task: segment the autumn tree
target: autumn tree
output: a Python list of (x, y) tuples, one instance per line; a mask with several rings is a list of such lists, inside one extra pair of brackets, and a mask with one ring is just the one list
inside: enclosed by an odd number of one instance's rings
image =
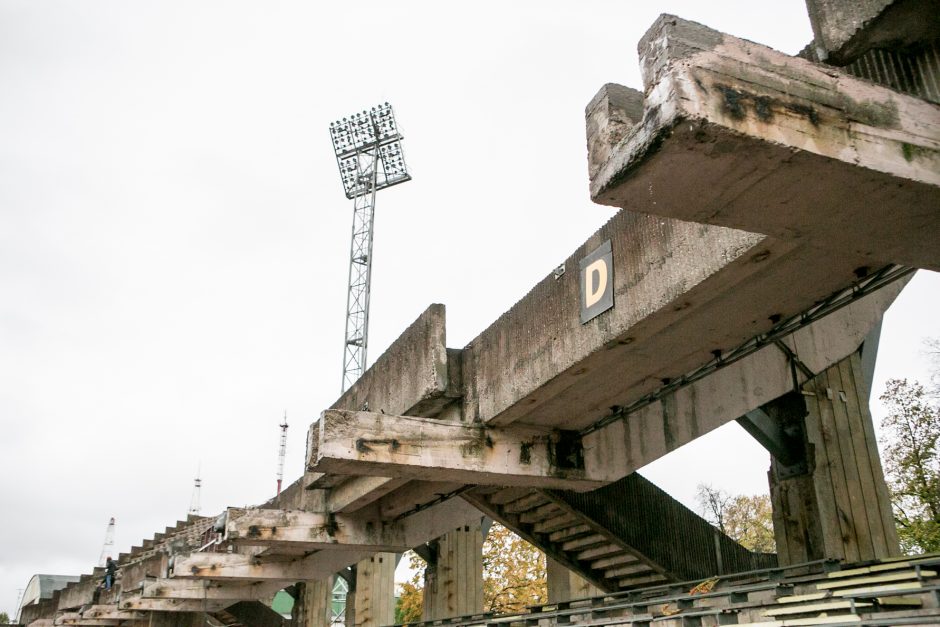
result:
[(698, 484), (697, 489), (697, 497), (703, 517), (725, 534), (746, 548), (756, 552), (771, 553), (776, 551), (773, 527), (771, 502), (768, 495), (733, 495), (707, 484)]
[(421, 621), (423, 612), (423, 595), (424, 573), (427, 565), (414, 551), (409, 551), (404, 555), (409, 561), (409, 565), (413, 572), (412, 577), (407, 581), (399, 584), (399, 595), (395, 610), (395, 620), (397, 624)]
[[(483, 583), (484, 611), (502, 614), (523, 612), (526, 606), (547, 602), (546, 564), (544, 554), (498, 523), (493, 523), (483, 544)], [(424, 573), (427, 564), (416, 554), (410, 551), (407, 555), (414, 573), (410, 580), (399, 585), (399, 597), (396, 609), (396, 623), (422, 621)]]
[(892, 379), (887, 382), (885, 391), (880, 398), (885, 404), (888, 412), (881, 424), (884, 441), (884, 468), (892, 499), (893, 508), (902, 550), (906, 553), (915, 553), (940, 551), (940, 453), (937, 448), (940, 443), (940, 410), (921, 384), (903, 379)]
[(546, 561), (544, 553), (522, 539), (504, 526), (494, 522), (483, 545), (483, 591), (485, 611), (502, 614), (523, 612), (527, 605), (547, 603)]

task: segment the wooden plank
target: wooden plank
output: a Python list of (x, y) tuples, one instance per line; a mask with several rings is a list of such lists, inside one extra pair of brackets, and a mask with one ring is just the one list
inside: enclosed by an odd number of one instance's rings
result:
[(895, 573), (889, 573), (865, 577), (846, 579), (838, 579), (821, 582), (816, 584), (817, 589), (821, 590), (850, 587), (859, 587), (871, 584), (876, 584), (910, 580), (915, 581), (922, 577), (933, 577), (937, 575), (936, 571), (926, 570), (920, 570), (919, 575), (917, 571), (911, 571)]
[(375, 475), (422, 480), (450, 481), (504, 486), (517, 485), (561, 489), (588, 490), (600, 487), (614, 478), (602, 471), (597, 476), (591, 476), (584, 469), (564, 467), (555, 463), (553, 435), (533, 429), (512, 428), (505, 429), (408, 416), (394, 416), (371, 412), (326, 410), (311, 430), (317, 429), (318, 445), (311, 447), (308, 467), (313, 471), (352, 475)]
[(849, 588), (841, 590), (833, 590), (834, 596), (862, 596), (888, 594), (918, 590), (924, 587), (921, 581), (908, 581), (901, 583), (889, 584), (870, 586), (864, 586), (856, 588)]
[(829, 602), (771, 608), (765, 611), (763, 615), (770, 616), (784, 616), (816, 612), (828, 612), (834, 610), (871, 607), (873, 603), (835, 600)]

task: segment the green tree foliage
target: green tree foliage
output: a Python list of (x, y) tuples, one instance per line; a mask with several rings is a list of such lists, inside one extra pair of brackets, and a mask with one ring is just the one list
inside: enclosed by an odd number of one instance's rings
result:
[(880, 397), (887, 407), (888, 413), (881, 423), (884, 442), (884, 468), (889, 487), (902, 550), (906, 553), (915, 553), (940, 551), (940, 453), (937, 448), (940, 443), (940, 409), (918, 382), (909, 383), (906, 379), (891, 379), (887, 383), (885, 392)]
[(776, 551), (773, 527), (771, 502), (768, 495), (733, 495), (707, 484), (698, 484), (697, 489), (697, 497), (703, 517), (728, 536), (746, 548), (756, 552), (771, 553)]
[(0, 612), (0, 625), (4, 624), (8, 624), (11, 622), (9, 616), (6, 612)]

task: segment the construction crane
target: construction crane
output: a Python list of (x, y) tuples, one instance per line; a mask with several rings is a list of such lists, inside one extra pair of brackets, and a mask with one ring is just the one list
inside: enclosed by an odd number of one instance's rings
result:
[(103, 568), (106, 564), (106, 559), (113, 554), (115, 527), (115, 518), (111, 517), (108, 524), (102, 549), (99, 559), (99, 566)]
[(282, 485), (284, 464), (286, 453), (287, 432), (288, 426), (285, 410), (283, 421), (280, 425), (281, 432), (278, 459), (277, 482), (277, 495), (280, 496)]
[(410, 180), (401, 146), (402, 137), (397, 126), (391, 105), (387, 102), (370, 110), (357, 113), (330, 124), (330, 133), (346, 197), (353, 200), (353, 219), (347, 299), (347, 315), (344, 345), (342, 392), (354, 383), (366, 368), (375, 197), (377, 191)]

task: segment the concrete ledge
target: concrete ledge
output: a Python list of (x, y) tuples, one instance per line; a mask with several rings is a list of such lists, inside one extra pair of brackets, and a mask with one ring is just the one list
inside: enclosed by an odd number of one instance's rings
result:
[[(643, 120), (613, 149), (607, 163), (590, 165), (598, 172), (591, 182), (591, 195), (596, 202), (662, 216), (741, 229), (861, 257), (872, 267), (895, 263), (940, 271), (940, 107), (852, 77), (832, 68), (813, 63), (670, 16), (661, 16), (639, 44), (646, 98)], [(598, 121), (588, 119), (589, 132)]]
[(392, 414), (409, 414), (421, 411), (433, 414), (439, 411), (453, 396), (457, 387), (448, 377), (448, 354), (445, 345), (445, 309), (443, 305), (433, 304), (418, 317), (360, 378), (333, 404), (332, 409), (382, 411)]

